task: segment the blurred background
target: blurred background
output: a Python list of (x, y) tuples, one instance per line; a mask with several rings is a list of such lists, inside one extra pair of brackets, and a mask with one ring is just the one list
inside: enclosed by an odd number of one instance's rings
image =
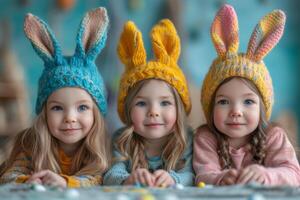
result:
[(101, 6), (107, 7), (110, 20), (110, 24), (106, 46), (96, 60), (97, 64), (106, 84), (108, 92), (109, 111), (107, 117), (108, 129), (111, 133), (122, 125), (118, 117), (116, 109), (116, 101), (120, 75), (123, 71), (123, 67), (118, 59), (116, 51), (118, 39), (124, 23), (128, 20), (133, 20), (142, 32), (148, 59), (153, 57), (149, 37), (149, 33), (153, 25), (163, 18), (168, 18), (173, 21), (181, 38), (181, 54), (179, 64), (188, 78), (193, 106), (189, 121), (193, 129), (205, 122), (200, 104), (200, 90), (203, 79), (212, 61), (216, 56), (209, 34), (211, 23), (218, 9), (225, 3), (233, 5), (237, 13), (239, 22), (240, 45), (239, 52), (245, 52), (251, 34), (259, 19), (274, 9), (283, 9), (287, 15), (287, 20), (285, 32), (280, 42), (264, 60), (272, 76), (275, 93), (275, 104), (273, 108), (272, 121), (278, 122), (286, 129), (293, 144), (297, 147), (299, 130), (300, 108), (299, 102), (300, 96), (300, 72), (299, 68), (300, 56), (300, 19), (299, 15), (300, 1), (294, 0), (251, 0), (243, 1), (233, 0), (229, 1), (221, 0), (42, 0), (0, 0), (0, 150), (0, 162), (10, 145), (8, 141), (20, 130), (29, 126), (35, 116), (34, 109), (37, 91), (37, 82), (43, 68), (43, 62), (35, 53), (30, 43), (25, 37), (23, 30), (23, 25), (25, 14), (30, 12), (47, 22), (61, 45), (65, 55), (73, 55), (75, 47), (75, 39), (80, 21), (85, 13), (89, 10)]

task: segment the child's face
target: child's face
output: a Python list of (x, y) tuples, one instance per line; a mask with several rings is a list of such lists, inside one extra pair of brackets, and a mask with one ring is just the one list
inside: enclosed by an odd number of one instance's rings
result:
[(134, 98), (132, 104), (130, 115), (134, 127), (134, 131), (145, 138), (150, 139), (157, 139), (162, 138), (172, 132), (175, 124), (177, 115), (176, 108), (176, 104), (174, 96), (171, 90), (168, 86), (164, 81), (156, 80), (151, 80), (143, 86)]
[(214, 123), (217, 129), (224, 134), (225, 134), (231, 139), (246, 139), (248, 135), (254, 131), (257, 127), (259, 123), (260, 111), (259, 96), (254, 92), (241, 80), (237, 78), (235, 78), (224, 84), (217, 90), (216, 95), (213, 114), (214, 114)]
[(85, 90), (78, 88), (68, 87), (57, 90), (50, 95), (47, 101), (46, 108), (46, 114), (48, 127), (52, 135), (59, 140), (62, 148), (75, 144), (87, 136), (94, 122), (93, 106), (95, 106), (91, 97)]

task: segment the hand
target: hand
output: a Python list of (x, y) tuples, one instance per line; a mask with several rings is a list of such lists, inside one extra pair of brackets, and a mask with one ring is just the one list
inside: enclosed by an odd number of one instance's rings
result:
[(66, 187), (67, 185), (67, 183), (65, 179), (59, 175), (49, 170), (43, 170), (33, 174), (28, 180), (27, 182), (29, 183), (33, 183), (39, 179), (40, 179), (43, 185), (46, 185), (60, 187)]
[(163, 170), (156, 170), (153, 175), (154, 175), (155, 181), (154, 186), (159, 187), (167, 187), (175, 184), (175, 181), (174, 180), (167, 171)]
[(220, 180), (220, 185), (231, 185), (236, 184), (236, 180), (238, 176), (238, 171), (235, 169), (230, 169), (223, 177), (221, 181)]
[(154, 178), (152, 174), (146, 169), (142, 168), (140, 168), (138, 169), (133, 171), (129, 177), (122, 183), (125, 185), (133, 185), (137, 183), (137, 182), (143, 185), (148, 186), (153, 186), (154, 184)]
[(250, 165), (240, 171), (239, 175), (237, 179), (236, 183), (240, 184), (244, 184), (252, 182), (252, 181), (255, 182), (262, 184), (263, 184), (265, 179), (265, 175), (262, 169), (262, 166), (261, 166), (257, 164), (252, 164), (254, 165)]

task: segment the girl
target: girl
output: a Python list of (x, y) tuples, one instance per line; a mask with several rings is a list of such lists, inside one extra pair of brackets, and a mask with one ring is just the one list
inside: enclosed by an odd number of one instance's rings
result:
[(38, 55), (43, 59), (45, 67), (39, 82), (38, 97), (36, 103), (36, 112), (37, 116), (32, 126), (17, 135), (10, 157), (4, 164), (4, 168), (1, 171), (1, 183), (15, 182), (20, 183), (34, 183), (62, 187), (81, 187), (102, 184), (102, 174), (109, 168), (107, 138), (103, 117), (107, 109), (105, 89), (102, 78), (98, 71), (94, 61), (105, 44), (108, 20), (105, 8), (98, 8), (86, 14), (81, 23), (77, 37), (77, 45), (75, 54), (71, 57), (62, 56), (60, 47), (52, 33), (45, 22), (30, 14), (26, 16), (24, 26), (25, 34), (29, 39)]
[(186, 127), (186, 116), (190, 111), (191, 107), (188, 90), (185, 78), (177, 63), (180, 52), (180, 42), (175, 28), (171, 21), (166, 19), (161, 21), (153, 27), (151, 34), (154, 53), (157, 59), (154, 61), (146, 62), (146, 53), (143, 45), (141, 33), (136, 27), (133, 22), (127, 22), (124, 27), (120, 40), (118, 48), (119, 57), (125, 65), (125, 71), (122, 77), (120, 84), (118, 104), (118, 110), (120, 118), (127, 125), (115, 133), (114, 146), (114, 151), (115, 161), (113, 166), (106, 174), (104, 178), (104, 184), (121, 184), (126, 185), (141, 184), (145, 186), (155, 186), (166, 187), (178, 183), (185, 185), (191, 185), (193, 182), (193, 175), (191, 159), (192, 153), (192, 136)]
[(201, 100), (208, 124), (198, 128), (194, 143), (194, 155), (193, 166), (196, 173), (196, 184), (203, 182), (218, 185), (244, 184), (252, 182), (268, 185), (279, 185), (283, 184), (296, 186), (300, 185), (300, 170), (294, 149), (288, 139), (285, 130), (269, 123), (273, 102), (273, 90), (271, 78), (267, 69), (262, 60), (265, 55), (276, 45), (283, 33), (285, 21), (285, 14), (279, 10), (275, 10), (264, 17), (256, 27), (251, 37), (246, 54), (238, 54), (238, 26), (237, 17), (233, 8), (226, 4), (217, 14), (211, 29), (212, 39), (219, 56), (213, 63), (203, 83)]

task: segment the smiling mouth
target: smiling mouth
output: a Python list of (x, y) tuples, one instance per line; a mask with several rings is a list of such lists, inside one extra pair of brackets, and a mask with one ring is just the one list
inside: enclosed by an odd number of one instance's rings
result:
[(232, 127), (233, 128), (237, 128), (245, 125), (247, 124), (241, 123), (228, 123), (225, 125)]
[(145, 124), (146, 127), (156, 127), (164, 125), (165, 124), (158, 123), (154, 123), (152, 124)]
[(68, 132), (77, 131), (75, 130), (80, 130), (80, 128), (74, 128), (70, 129), (61, 129), (61, 131)]

